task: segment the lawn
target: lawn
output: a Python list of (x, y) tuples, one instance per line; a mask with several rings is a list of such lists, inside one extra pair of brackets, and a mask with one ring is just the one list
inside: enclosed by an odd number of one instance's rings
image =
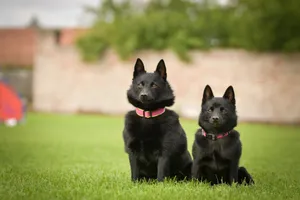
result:
[[(29, 114), (26, 124), (11, 128), (0, 126), (0, 200), (19, 199), (106, 199), (158, 199), (214, 199), (256, 199), (278, 199), (282, 200), (291, 199), (300, 199), (300, 141), (300, 127), (250, 124), (242, 124), (237, 128), (241, 133), (241, 139), (243, 143), (243, 152), (241, 162), (252, 174), (256, 182), (255, 186), (247, 187), (231, 187), (223, 185), (211, 187), (206, 184), (192, 182), (186, 183), (177, 183), (171, 182), (151, 184), (147, 183), (137, 184), (131, 183), (127, 156), (124, 152), (122, 137), (123, 117), (116, 117), (59, 115), (41, 114)], [(197, 125), (195, 121), (181, 120), (189, 140), (189, 150), (191, 150), (192, 143)]]

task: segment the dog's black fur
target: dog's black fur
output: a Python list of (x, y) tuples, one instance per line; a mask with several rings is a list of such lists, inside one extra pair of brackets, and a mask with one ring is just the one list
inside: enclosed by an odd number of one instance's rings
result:
[[(162, 115), (152, 118), (146, 118), (138, 116), (135, 111), (128, 112), (125, 117), (125, 126), (123, 132), (123, 137), (125, 145), (125, 151), (128, 152), (131, 171), (131, 177), (132, 181), (147, 180), (153, 180), (164, 181), (166, 177), (178, 180), (189, 180), (191, 176), (192, 159), (190, 154), (187, 149), (187, 139), (184, 131), (180, 124), (178, 115), (173, 111), (167, 109)], [(128, 100), (133, 106), (147, 111), (151, 111), (173, 105), (175, 97), (171, 88), (167, 80), (166, 66), (163, 60), (159, 61), (155, 73), (146, 73), (143, 62), (139, 59), (137, 59), (134, 70), (132, 83), (127, 93)]]
[[(221, 183), (226, 183), (231, 185), (233, 182), (251, 184), (255, 183), (254, 182), (251, 176), (244, 167), (239, 167), (239, 162), (242, 152), (242, 145), (239, 137), (239, 133), (233, 128), (237, 125), (236, 107), (234, 90), (232, 86), (229, 86), (222, 97), (214, 97), (212, 90), (208, 84), (204, 90), (202, 102), (202, 109), (200, 114), (198, 123), (201, 128), (196, 132), (192, 152), (194, 160), (192, 170), (192, 176), (196, 179), (209, 182), (213, 185)], [(226, 133), (229, 132), (228, 136), (214, 140), (209, 139), (208, 136), (214, 137), (218, 134)], [(207, 133), (207, 137), (203, 136), (202, 129)]]

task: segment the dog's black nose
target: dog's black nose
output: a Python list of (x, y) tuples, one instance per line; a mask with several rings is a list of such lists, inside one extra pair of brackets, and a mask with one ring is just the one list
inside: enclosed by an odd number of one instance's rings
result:
[(213, 121), (215, 122), (219, 121), (219, 117), (217, 116), (212, 116)]
[(140, 100), (143, 101), (147, 101), (148, 99), (148, 95), (146, 94), (141, 94), (140, 96)]

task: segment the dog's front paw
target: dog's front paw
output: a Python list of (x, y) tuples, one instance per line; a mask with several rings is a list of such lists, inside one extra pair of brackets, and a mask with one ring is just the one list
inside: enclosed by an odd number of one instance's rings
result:
[(164, 182), (165, 178), (161, 177), (158, 177), (157, 180), (159, 182)]
[(142, 181), (142, 179), (137, 177), (136, 178), (132, 178), (131, 180), (133, 183), (137, 183)]

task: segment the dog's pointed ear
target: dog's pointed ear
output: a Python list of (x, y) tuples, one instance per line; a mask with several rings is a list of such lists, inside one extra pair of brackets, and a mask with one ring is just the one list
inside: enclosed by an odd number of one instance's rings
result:
[(165, 63), (163, 59), (161, 59), (158, 64), (155, 72), (156, 72), (165, 80), (167, 79), (167, 75)]
[(138, 75), (146, 72), (144, 66), (144, 65), (141, 59), (139, 58), (137, 58), (134, 68), (133, 79), (137, 77)]
[(204, 104), (209, 100), (215, 97), (214, 96), (214, 95), (212, 90), (210, 86), (208, 85), (206, 85), (205, 89), (204, 89), (202, 101), (202, 105)]
[(228, 99), (231, 103), (235, 105), (236, 101), (235, 100), (235, 95), (234, 90), (232, 86), (229, 86), (226, 90), (223, 96), (223, 98)]

